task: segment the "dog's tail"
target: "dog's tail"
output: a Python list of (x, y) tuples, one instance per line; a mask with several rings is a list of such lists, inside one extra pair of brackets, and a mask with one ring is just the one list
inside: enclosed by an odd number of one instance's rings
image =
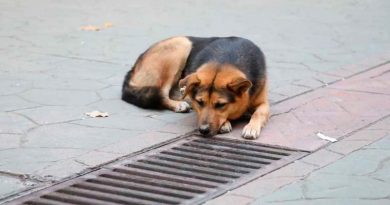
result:
[(143, 108), (161, 109), (162, 107), (162, 97), (160, 88), (156, 87), (139, 87), (131, 86), (129, 83), (132, 74), (132, 70), (130, 70), (127, 74), (124, 81), (122, 88), (122, 100), (140, 107)]

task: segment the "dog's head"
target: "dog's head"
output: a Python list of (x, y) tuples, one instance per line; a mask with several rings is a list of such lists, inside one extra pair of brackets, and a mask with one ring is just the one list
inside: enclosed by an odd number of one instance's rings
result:
[(227, 64), (207, 63), (199, 68), (196, 72), (187, 76), (179, 82), (179, 87), (184, 88), (183, 98), (188, 97), (191, 99), (193, 109), (195, 110), (198, 116), (198, 124), (200, 133), (208, 137), (215, 135), (226, 121), (239, 118), (247, 109), (249, 102), (249, 93), (248, 91), (252, 84), (245, 76), (242, 72), (232, 65)]

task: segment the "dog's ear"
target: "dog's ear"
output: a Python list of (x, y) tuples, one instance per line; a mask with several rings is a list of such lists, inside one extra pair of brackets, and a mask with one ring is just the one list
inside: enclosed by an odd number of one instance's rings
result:
[(183, 90), (182, 96), (183, 100), (191, 91), (192, 93), (193, 88), (194, 88), (200, 84), (200, 81), (196, 73), (192, 73), (179, 81), (179, 86), (180, 90)]
[(227, 85), (228, 89), (229, 89), (238, 95), (242, 95), (245, 92), (250, 88), (252, 87), (252, 83), (247, 79), (240, 77), (235, 79), (230, 83)]

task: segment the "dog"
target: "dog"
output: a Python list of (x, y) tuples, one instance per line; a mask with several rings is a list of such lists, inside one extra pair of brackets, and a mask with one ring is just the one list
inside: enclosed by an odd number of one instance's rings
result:
[[(199, 132), (206, 137), (210, 137), (220, 133), (229, 133), (232, 129), (230, 121), (238, 119), (246, 113), (252, 114), (249, 122), (242, 131), (242, 137), (246, 139), (256, 139), (269, 117), (269, 106), (267, 88), (267, 81), (265, 57), (259, 47), (249, 40), (239, 37), (213, 37), (207, 38), (179, 36), (157, 42), (140, 55), (132, 68), (125, 77), (122, 89), (122, 99), (127, 102), (143, 108), (166, 108), (178, 112), (188, 112), (191, 108), (196, 111), (198, 118), (198, 124)], [(179, 98), (172, 95), (179, 87), (183, 95)]]

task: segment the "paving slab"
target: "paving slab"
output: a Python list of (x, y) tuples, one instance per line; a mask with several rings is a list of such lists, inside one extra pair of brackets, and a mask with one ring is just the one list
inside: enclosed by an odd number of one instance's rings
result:
[(25, 133), (30, 129), (37, 126), (37, 124), (24, 116), (16, 113), (2, 112), (0, 112), (0, 133), (3, 134), (21, 134)]
[[(244, 197), (252, 198), (253, 201), (257, 198), (271, 193), (288, 184), (295, 182), (301, 178), (296, 176), (294, 177), (288, 176), (270, 177), (266, 175), (266, 178), (263, 178), (255, 180), (251, 182), (224, 195), (215, 199), (216, 202), (217, 201), (221, 200), (221, 199), (234, 194), (235, 195), (246, 196)], [(211, 200), (210, 203), (213, 204), (214, 200)]]
[(38, 106), (40, 107), (28, 108), (14, 111), (14, 112), (22, 115), (27, 116), (36, 123), (40, 125), (50, 124), (80, 120), (88, 118), (85, 114), (89, 108), (87, 108), (84, 106)]
[(167, 141), (173, 138), (178, 135), (175, 133), (170, 133), (152, 132), (148, 132), (146, 133), (141, 134), (135, 139), (125, 139), (116, 143), (113, 143), (107, 146), (102, 147), (97, 149), (97, 151), (99, 151), (111, 153), (115, 153), (124, 155), (146, 149), (151, 146), (157, 144)]
[(95, 102), (99, 101), (99, 98), (96, 93), (86, 91), (72, 90), (68, 90), (46, 89), (38, 89), (34, 88), (20, 94), (19, 96), (32, 102), (41, 105), (58, 105), (62, 106), (69, 105), (73, 106), (82, 105), (86, 105)]
[(19, 147), (20, 142), (22, 138), (22, 134), (0, 134), (0, 150), (11, 149), (11, 148), (15, 148)]
[(220, 204), (229, 205), (247, 205), (254, 201), (252, 200), (254, 199), (243, 196), (235, 195), (234, 195), (230, 195), (224, 198), (220, 198), (220, 199), (204, 203), (206, 204), (204, 205), (222, 205)]
[(21, 93), (27, 90), (31, 87), (31, 82), (27, 81), (28, 82), (17, 79), (2, 79), (0, 82), (0, 95), (4, 96), (9, 95), (11, 95)]
[(293, 162), (287, 166), (286, 166), (279, 169), (275, 172), (270, 173), (264, 176), (263, 179), (271, 179), (290, 178), (294, 178), (306, 176), (308, 174), (319, 167), (321, 166), (319, 165), (302, 160), (298, 161)]
[(22, 109), (38, 107), (38, 105), (34, 103), (26, 101), (23, 99), (17, 96), (0, 96), (0, 111), (13, 111)]
[[(389, 203), (390, 186), (388, 174), (390, 170), (390, 149), (389, 151), (390, 135), (370, 145), (365, 147), (326, 167), (311, 173), (309, 177), (290, 185), (288, 185), (264, 197), (260, 197), (253, 204), (323, 204), (329, 203), (344, 204), (382, 204)], [(381, 147), (381, 149), (371, 149), (368, 147)]]
[[(389, 178), (388, 171), (389, 159), (388, 152), (390, 140), (390, 133), (386, 130), (378, 130), (372, 128), (382, 127), (384, 122), (388, 122), (390, 117), (388, 117), (363, 129), (355, 132), (337, 142), (331, 144), (324, 148), (298, 160), (286, 166), (265, 175), (210, 201), (211, 205), (216, 201), (220, 201), (227, 197), (234, 195), (250, 198), (254, 201), (253, 204), (324, 204), (328, 203), (343, 204), (348, 204), (352, 203), (363, 204), (375, 203), (381, 204), (389, 199), (385, 197), (381, 198), (387, 190), (381, 190), (381, 193), (370, 194), (375, 188), (368, 190), (367, 186), (371, 187), (378, 186), (387, 189)], [(331, 151), (334, 147), (338, 149), (344, 146), (347, 151), (343, 152), (337, 152)], [(354, 142), (365, 142), (360, 144), (352, 144), (353, 149), (348, 147), (348, 143)], [(354, 192), (359, 197), (353, 197)], [(373, 195), (379, 197), (374, 199)]]
[(334, 152), (330, 150), (326, 149), (322, 149), (310, 155), (309, 155), (306, 157), (302, 158), (302, 162), (303, 162), (318, 166), (319, 167), (325, 166), (337, 160), (343, 158), (341, 157), (345, 156), (340, 153)]
[(21, 180), (15, 177), (3, 176), (0, 175), (0, 197), (3, 197), (9, 195), (15, 194), (21, 191), (31, 188), (35, 183), (31, 182), (24, 182)]
[[(0, 165), (1, 171), (23, 175), (24, 174), (33, 175), (37, 172), (60, 161), (64, 161), (68, 159), (73, 157), (78, 156), (86, 152), (85, 150), (58, 148), (25, 148), (21, 149), (10, 149), (1, 151), (1, 163)], [(42, 175), (37, 175), (37, 178), (44, 178), (50, 174), (44, 174)], [(64, 167), (67, 164), (63, 163)]]

